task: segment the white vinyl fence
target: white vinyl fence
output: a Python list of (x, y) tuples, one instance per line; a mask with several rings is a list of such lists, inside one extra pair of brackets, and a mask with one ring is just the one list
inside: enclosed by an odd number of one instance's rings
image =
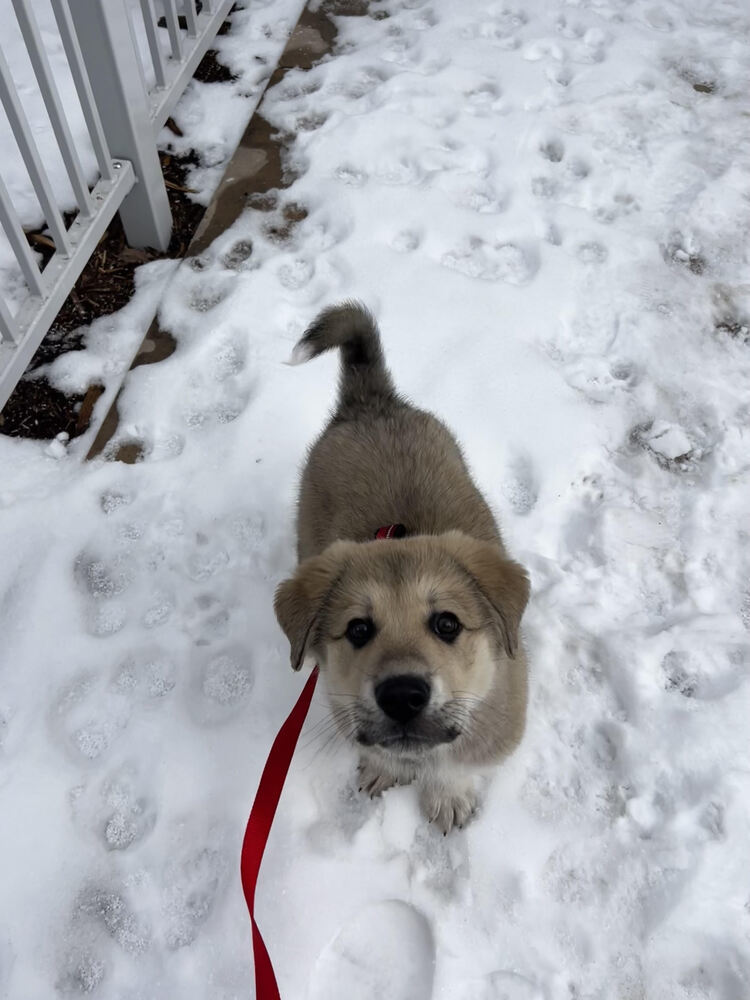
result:
[[(12, 5), (75, 200), (76, 214), (66, 223), (8, 65), (0, 34), (0, 99), (42, 213), (54, 253), (42, 270), (26, 236), (3, 175), (3, 159), (0, 155), (0, 223), (27, 290), (10, 304), (0, 291), (0, 408), (4, 405), (114, 215), (119, 210), (129, 244), (166, 250), (171, 235), (171, 216), (158, 157), (156, 138), (232, 6), (233, 0), (139, 0), (139, 7), (128, 0), (51, 0), (57, 27), (96, 159), (96, 178), (86, 177), (35, 16), (33, 0), (12, 0)], [(136, 38), (145, 35), (147, 43), (142, 54)]]

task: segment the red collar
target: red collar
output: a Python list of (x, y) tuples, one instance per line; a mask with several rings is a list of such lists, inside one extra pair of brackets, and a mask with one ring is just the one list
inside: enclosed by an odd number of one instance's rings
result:
[(374, 535), (375, 539), (388, 539), (401, 538), (406, 535), (406, 527), (402, 524), (391, 524), (379, 528)]

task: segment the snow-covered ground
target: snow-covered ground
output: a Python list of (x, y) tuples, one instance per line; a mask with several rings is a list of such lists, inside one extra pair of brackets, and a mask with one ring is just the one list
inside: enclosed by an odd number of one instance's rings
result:
[[(297, 135), (289, 158), (299, 177), (278, 199), (304, 206), (308, 216), (281, 241), (273, 215), (250, 209), (198, 263), (180, 265), (162, 301), (162, 321), (180, 341), (170, 360), (132, 373), (122, 404), (122, 436), (146, 441), (148, 455), (138, 466), (81, 462), (80, 447), (0, 439), (0, 805), (0, 995), (18, 1000), (90, 993), (115, 1000), (238, 998), (253, 995), (250, 933), (236, 867), (244, 825), (268, 746), (301, 686), (270, 608), (274, 586), (293, 567), (293, 502), (298, 466), (327, 414), (335, 384), (334, 357), (294, 369), (282, 365), (300, 331), (322, 305), (356, 294), (377, 312), (395, 380), (416, 402), (441, 414), (456, 431), (517, 557), (531, 569), (534, 595), (525, 620), (532, 675), (528, 731), (520, 750), (498, 772), (474, 825), (445, 839), (421, 820), (412, 789), (394, 789), (374, 803), (357, 795), (352, 750), (328, 738), (326, 702), (320, 690), (276, 820), (259, 887), (259, 918), (287, 1000), (742, 1000), (750, 994), (750, 653), (748, 235), (750, 228), (750, 16), (741, 0), (587, 3), (388, 0), (376, 7), (390, 16), (340, 20), (341, 53), (308, 73), (289, 74), (265, 99), (264, 115)], [(95, 378), (119, 346), (101, 333), (64, 375)]]

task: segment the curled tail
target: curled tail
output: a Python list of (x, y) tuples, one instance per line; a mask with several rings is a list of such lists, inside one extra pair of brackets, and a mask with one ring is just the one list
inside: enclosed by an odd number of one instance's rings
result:
[(291, 359), (292, 364), (303, 363), (333, 348), (340, 348), (341, 358), (339, 397), (337, 416), (343, 419), (353, 414), (346, 412), (394, 401), (398, 398), (384, 359), (379, 331), (375, 319), (365, 306), (358, 302), (350, 300), (323, 310), (308, 328), (295, 347)]

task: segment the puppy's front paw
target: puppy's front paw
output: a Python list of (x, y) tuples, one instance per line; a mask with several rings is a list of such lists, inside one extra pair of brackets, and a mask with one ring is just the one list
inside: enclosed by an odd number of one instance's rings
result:
[(368, 760), (361, 760), (358, 766), (358, 778), (359, 790), (373, 798), (380, 795), (389, 788), (397, 784), (397, 779), (392, 775), (382, 771), (375, 762)]
[(431, 822), (445, 835), (455, 827), (462, 828), (472, 818), (478, 806), (478, 795), (471, 784), (446, 787), (427, 786), (422, 789), (420, 796), (420, 805), (425, 816)]

